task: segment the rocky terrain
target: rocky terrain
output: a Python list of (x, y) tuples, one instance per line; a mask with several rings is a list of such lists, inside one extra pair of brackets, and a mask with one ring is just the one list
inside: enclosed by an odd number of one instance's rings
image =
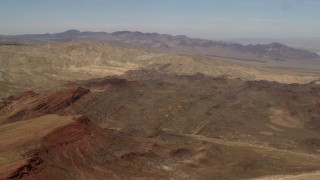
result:
[(97, 77), (103, 77), (109, 75), (115, 75), (120, 74), (130, 69), (139, 67), (136, 62), (137, 61), (153, 57), (152, 54), (147, 54), (142, 51), (133, 49), (126, 49), (109, 45), (104, 43), (92, 42), (72, 42), (70, 43), (56, 43), (42, 44), (20, 45), (19, 46), (5, 45), (0, 46), (0, 88), (0, 97), (12, 95), (17, 92), (22, 92), (26, 90), (40, 89), (42, 90), (55, 89), (59, 88), (61, 84), (67, 83), (69, 80), (86, 79)]
[(317, 178), (317, 174), (311, 174), (320, 169), (319, 143), (320, 101), (320, 86), (314, 83), (304, 84), (283, 84), (265, 81), (244, 81), (240, 79), (228, 79), (224, 77), (213, 77), (202, 74), (188, 75), (175, 75), (162, 73), (154, 70), (136, 70), (128, 72), (121, 76), (79, 81), (74, 81), (61, 90), (51, 93), (28, 92), (3, 100), (0, 105), (0, 150), (0, 178), (25, 179), (126, 179), (130, 178), (165, 179), (246, 179), (264, 177), (272, 175), (284, 175), (309, 173)]
[[(83, 41), (76, 42), (56, 43), (41, 43), (19, 44), (21, 42), (11, 42), (0, 46), (0, 97), (7, 97), (16, 93), (20, 93), (30, 90), (57, 90), (63, 85), (75, 80), (80, 80), (103, 77), (111, 75), (119, 75), (129, 70), (144, 68), (145, 69), (154, 69), (166, 73), (171, 73), (183, 75), (199, 73), (200, 72), (212, 76), (225, 76), (231, 78), (240, 78), (244, 80), (264, 80), (275, 81), (283, 83), (307, 83), (319, 80), (320, 76), (318, 71), (304, 71), (288, 69), (280, 69), (261, 67), (229, 61), (222, 58), (215, 58), (196, 55), (190, 55), (170, 53), (155, 53), (137, 49), (121, 47), (101, 42)], [(20, 45), (11, 45), (15, 43)]]
[(265, 45), (243, 45), (189, 38), (185, 36), (175, 36), (135, 32), (95, 33), (72, 30), (63, 33), (38, 35), (2, 36), (0, 42), (0, 179), (209, 179), (320, 179), (320, 68), (317, 55), (303, 50), (298, 50), (276, 43)]

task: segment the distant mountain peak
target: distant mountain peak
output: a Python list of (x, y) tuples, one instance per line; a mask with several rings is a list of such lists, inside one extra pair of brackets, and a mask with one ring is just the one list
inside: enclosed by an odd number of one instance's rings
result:
[(82, 33), (78, 30), (74, 29), (69, 29), (71, 30), (68, 30), (64, 32), (61, 33), (63, 34), (77, 34)]

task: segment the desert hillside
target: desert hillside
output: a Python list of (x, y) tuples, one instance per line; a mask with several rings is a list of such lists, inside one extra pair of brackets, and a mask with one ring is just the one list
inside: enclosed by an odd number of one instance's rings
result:
[(75, 82), (61, 90), (51, 93), (40, 93), (29, 91), (2, 101), (0, 105), (0, 148), (0, 178), (5, 179), (103, 179), (107, 177), (111, 179), (126, 179), (130, 178), (143, 179), (245, 179), (289, 176), (294, 178), (305, 177), (319, 177), (320, 162), (319, 149), (320, 86), (315, 84), (286, 84), (264, 81), (246, 81), (221, 77), (216, 78), (202, 74), (190, 75), (176, 75), (160, 73), (154, 70), (137, 70), (128, 72), (120, 78), (109, 77)]
[(144, 68), (145, 69), (153, 69), (165, 73), (192, 75), (200, 72), (212, 76), (225, 76), (229, 78), (240, 78), (244, 80), (262, 80), (275, 81), (283, 83), (309, 83), (320, 79), (319, 74), (314, 72), (302, 72), (294, 70), (274, 69), (227, 61), (220, 58), (212, 58), (196, 55), (188, 55), (169, 53), (153, 53), (131, 48), (126, 48), (101, 42), (83, 41), (76, 42), (56, 43), (34, 43), (21, 45), (11, 44), (1, 45), (0, 48), (0, 97), (4, 97), (12, 95), (16, 93), (34, 89), (41, 90), (47, 90), (56, 89), (71, 81), (103, 77), (111, 75), (120, 75), (129, 70)]

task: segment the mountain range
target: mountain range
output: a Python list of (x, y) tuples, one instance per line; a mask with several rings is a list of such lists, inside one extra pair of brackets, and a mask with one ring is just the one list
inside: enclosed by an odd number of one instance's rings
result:
[(278, 43), (273, 43), (261, 45), (262, 44), (252, 45), (254, 44), (247, 45), (243, 45), (235, 43), (229, 43), (221, 41), (217, 41), (193, 38), (182, 35), (173, 36), (173, 35), (153, 33), (148, 33), (125, 31), (120, 31), (112, 33), (100, 32), (81, 32), (77, 30), (69, 30), (61, 33), (49, 34), (32, 34), (9, 36), (0, 36), (1, 39), (9, 39), (9, 43), (17, 39), (26, 41), (30, 40), (38, 42), (61, 42), (81, 40), (86, 40), (106, 42), (126, 46), (137, 48), (142, 48), (146, 50), (156, 51), (175, 52), (197, 54), (208, 56), (234, 58), (246, 60), (266, 60), (270, 59), (277, 60), (320, 60), (320, 55), (301, 49), (297, 49)]

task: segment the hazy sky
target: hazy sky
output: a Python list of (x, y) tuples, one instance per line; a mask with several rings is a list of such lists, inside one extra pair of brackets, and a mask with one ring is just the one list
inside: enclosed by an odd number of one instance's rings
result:
[(46, 33), (50, 33), (61, 32), (70, 29), (77, 29), (83, 31), (103, 31), (110, 32), (122, 30), (176, 34), (184, 34), (193, 37), (216, 39), (225, 39), (243, 37), (320, 37), (320, 0), (0, 0), (0, 34)]

